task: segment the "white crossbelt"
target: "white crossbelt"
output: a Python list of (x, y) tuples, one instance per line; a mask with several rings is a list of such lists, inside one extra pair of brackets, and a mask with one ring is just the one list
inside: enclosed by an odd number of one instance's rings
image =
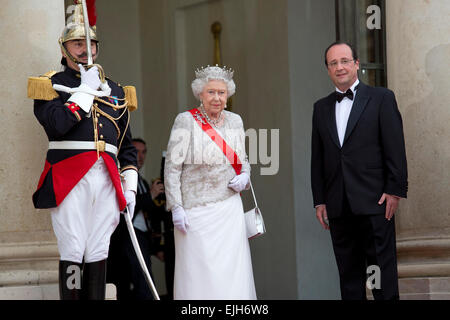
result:
[[(96, 142), (92, 141), (50, 141), (49, 144), (49, 149), (68, 150), (97, 150), (97, 146)], [(100, 151), (104, 151), (112, 153), (117, 155), (117, 147), (113, 145), (106, 143), (103, 141), (99, 141), (99, 147)]]

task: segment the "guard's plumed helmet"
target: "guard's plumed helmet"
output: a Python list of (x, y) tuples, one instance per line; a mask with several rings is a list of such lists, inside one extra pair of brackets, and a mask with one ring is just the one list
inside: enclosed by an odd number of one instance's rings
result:
[[(75, 0), (75, 4), (68, 7), (66, 13), (66, 25), (63, 31), (61, 36), (58, 41), (60, 45), (62, 51), (72, 60), (77, 63), (76, 59), (75, 59), (69, 54), (64, 45), (67, 41), (74, 40), (86, 39), (85, 25), (84, 24), (83, 8), (80, 0)], [(87, 0), (87, 4), (89, 21), (89, 32), (91, 40), (97, 44), (97, 52), (98, 50), (98, 41), (96, 29), (96, 23), (95, 0)]]

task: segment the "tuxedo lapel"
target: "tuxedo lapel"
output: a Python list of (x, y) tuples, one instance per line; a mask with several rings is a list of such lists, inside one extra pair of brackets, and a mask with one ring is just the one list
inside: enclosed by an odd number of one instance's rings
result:
[(336, 103), (335, 96), (336, 95), (332, 94), (327, 98), (326, 105), (326, 123), (330, 134), (333, 141), (338, 147), (339, 148), (341, 148), (338, 135), (336, 121)]
[(355, 99), (351, 110), (347, 124), (343, 145), (344, 145), (348, 138), (350, 136), (366, 106), (370, 98), (367, 94), (367, 86), (360, 82), (359, 87), (356, 93)]

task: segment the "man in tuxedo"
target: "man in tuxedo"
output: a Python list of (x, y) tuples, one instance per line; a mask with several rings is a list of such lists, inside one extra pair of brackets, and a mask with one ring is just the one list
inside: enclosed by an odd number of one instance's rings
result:
[(325, 63), (330, 77), (336, 88), (335, 92), (319, 100), (314, 104), (312, 138), (311, 179), (314, 204), (317, 218), (323, 228), (330, 231), (339, 274), (342, 299), (366, 300), (366, 284), (368, 267), (375, 266), (375, 277), (379, 269), (379, 284), (376, 277), (372, 292), (375, 300), (399, 299), (394, 214), (397, 209), (400, 198), (407, 198), (407, 166), (402, 121), (393, 92), (385, 88), (371, 87), (359, 81), (358, 77), (359, 63), (356, 53), (351, 45), (343, 42), (335, 42), (325, 50)]

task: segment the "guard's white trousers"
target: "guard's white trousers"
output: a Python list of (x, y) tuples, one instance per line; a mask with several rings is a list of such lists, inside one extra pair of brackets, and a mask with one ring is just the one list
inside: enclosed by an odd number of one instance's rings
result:
[(116, 191), (111, 181), (111, 178), (102, 158), (100, 158), (74, 188), (70, 192), (59, 206), (52, 210), (51, 214), (53, 227), (57, 240), (58, 248), (60, 255), (60, 260), (81, 263), (84, 256), (84, 262), (89, 263), (100, 261), (108, 257), (110, 238), (118, 224), (120, 219), (119, 207), (116, 195)]

